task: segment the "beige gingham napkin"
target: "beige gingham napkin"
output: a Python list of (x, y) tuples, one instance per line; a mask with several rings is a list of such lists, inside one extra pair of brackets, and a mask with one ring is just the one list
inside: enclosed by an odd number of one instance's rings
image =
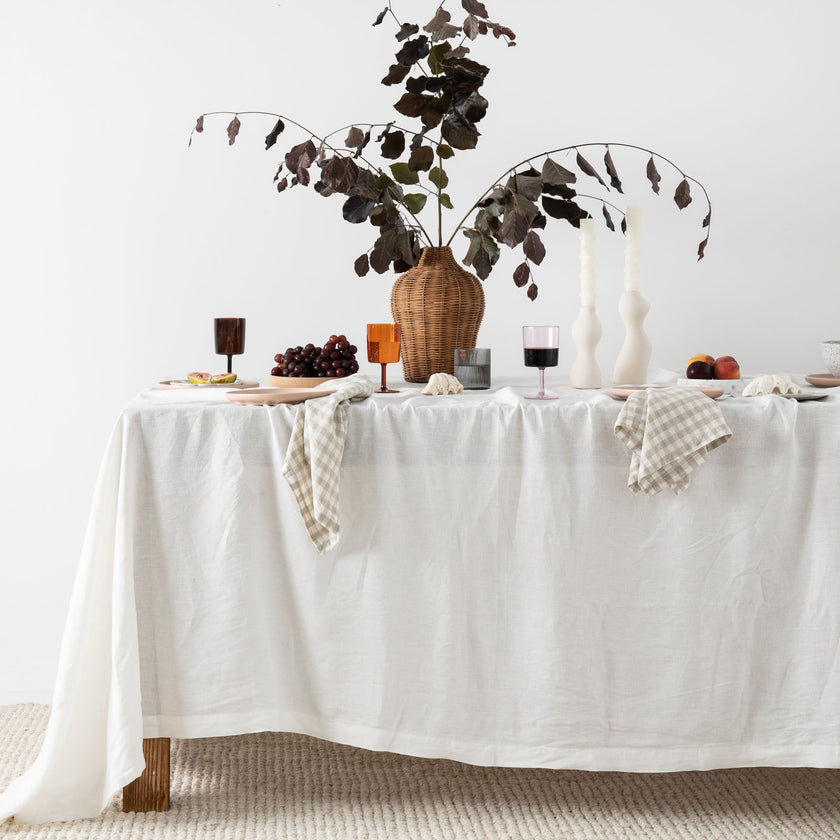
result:
[(346, 439), (348, 424), (349, 402), (364, 400), (373, 393), (373, 385), (365, 374), (353, 374), (336, 386), (335, 382), (322, 385), (336, 390), (329, 396), (307, 401), (299, 404), (282, 471), (295, 497), (308, 532), (319, 553), (323, 553), (336, 545), (340, 537), (339, 503), (340, 468)]
[(648, 495), (653, 495), (667, 488), (677, 495), (687, 487), (693, 470), (704, 462), (709, 452), (726, 442), (732, 434), (716, 402), (698, 390), (686, 387), (667, 387), (635, 391), (631, 393), (621, 411), (614, 427), (615, 434), (632, 452), (628, 486), (635, 493), (642, 491)]

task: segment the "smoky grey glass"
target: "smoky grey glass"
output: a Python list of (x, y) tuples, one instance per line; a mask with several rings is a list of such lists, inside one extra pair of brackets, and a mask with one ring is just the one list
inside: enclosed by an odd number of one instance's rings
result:
[(465, 389), (476, 390), (491, 388), (491, 350), (487, 348), (466, 348), (462, 349), (456, 348), (454, 352), (454, 375), (461, 383)]

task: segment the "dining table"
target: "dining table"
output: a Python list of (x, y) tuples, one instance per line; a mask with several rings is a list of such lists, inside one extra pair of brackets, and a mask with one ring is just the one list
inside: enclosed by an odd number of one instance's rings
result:
[(242, 405), (231, 403), (224, 388), (145, 388), (121, 410), (105, 447), (66, 623), (51, 715), (41, 752), (32, 767), (0, 795), (0, 815), (29, 823), (97, 816), (119, 790), (140, 784), (154, 803), (169, 802), (168, 741), (268, 731), (300, 733), (358, 747), (483, 765), (636, 772), (667, 772), (753, 766), (840, 767), (840, 391), (825, 388), (822, 399), (726, 395), (715, 401), (732, 435), (696, 468), (683, 492), (635, 493), (627, 486), (631, 454), (614, 430), (624, 403), (606, 388), (579, 390), (548, 374), (553, 401), (530, 401), (531, 377), (494, 377), (492, 388), (440, 396), (422, 395), (422, 385), (391, 382), (399, 390), (350, 403), (338, 485), (340, 532), (334, 549), (317, 550), (282, 471), (296, 416), (310, 404)]

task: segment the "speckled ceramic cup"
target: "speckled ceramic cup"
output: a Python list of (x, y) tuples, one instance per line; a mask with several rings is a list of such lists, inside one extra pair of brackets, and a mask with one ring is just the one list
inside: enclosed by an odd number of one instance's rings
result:
[(827, 340), (821, 342), (821, 350), (823, 360), (832, 376), (836, 377), (840, 377), (840, 340)]

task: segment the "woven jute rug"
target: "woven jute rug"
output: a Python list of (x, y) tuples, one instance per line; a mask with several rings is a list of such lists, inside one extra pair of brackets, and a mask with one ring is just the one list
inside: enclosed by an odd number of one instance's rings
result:
[[(262, 733), (253, 735), (172, 742), (172, 807), (168, 813), (123, 814), (117, 796), (98, 819), (32, 826), (8, 822), (0, 827), (0, 837), (60, 840), (141, 840), (166, 838), (308, 840), (427, 840), (500, 840), (526, 838), (626, 839), (677, 838), (736, 840), (743, 838), (807, 840), (840, 838), (840, 770), (767, 768), (662, 774), (597, 773), (474, 767), (450, 761), (417, 759), (341, 746), (300, 735)], [(49, 714), (48, 706), (28, 704), (0, 707), (0, 790), (26, 769), (35, 758)]]

